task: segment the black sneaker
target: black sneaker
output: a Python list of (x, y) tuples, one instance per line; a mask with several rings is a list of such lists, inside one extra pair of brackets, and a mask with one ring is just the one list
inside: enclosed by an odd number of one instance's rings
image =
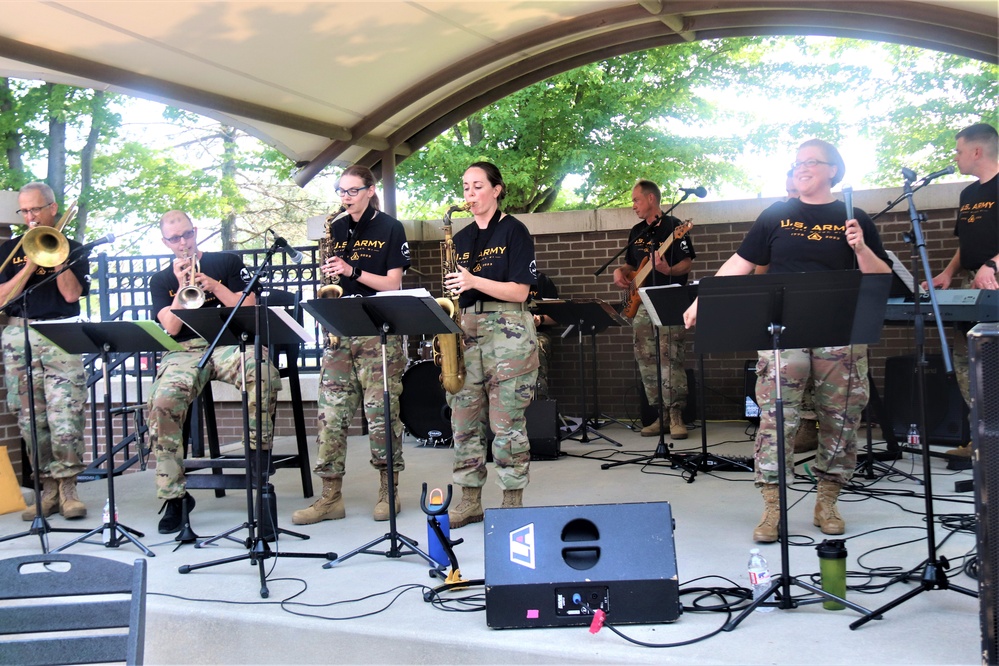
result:
[(194, 497), (187, 493), (183, 497), (170, 499), (165, 501), (159, 513), (163, 514), (158, 526), (159, 533), (164, 534), (169, 534), (180, 531), (183, 526), (183, 512), (184, 506), (182, 502), (186, 505), (188, 516), (194, 508), (196, 503)]

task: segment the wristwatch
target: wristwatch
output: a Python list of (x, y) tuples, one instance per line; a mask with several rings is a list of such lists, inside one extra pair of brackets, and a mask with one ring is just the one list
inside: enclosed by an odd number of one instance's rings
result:
[(999, 268), (994, 260), (990, 259), (983, 262), (983, 265), (988, 267), (993, 270), (994, 273), (999, 273)]

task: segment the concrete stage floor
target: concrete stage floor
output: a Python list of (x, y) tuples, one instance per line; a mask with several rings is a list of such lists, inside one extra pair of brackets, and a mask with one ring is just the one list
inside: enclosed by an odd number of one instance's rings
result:
[[(827, 611), (819, 604), (752, 614), (734, 629), (682, 647), (656, 649), (630, 644), (606, 628), (592, 636), (585, 627), (509, 630), (488, 629), (484, 612), (445, 612), (424, 601), (420, 586), (435, 585), (422, 558), (359, 554), (326, 570), (321, 559), (276, 557), (265, 560), (269, 599), (261, 599), (259, 567), (245, 560), (179, 574), (178, 567), (246, 554), (244, 546), (227, 540), (204, 548), (178, 544), (156, 532), (160, 504), (155, 498), (152, 470), (120, 476), (115, 483), (120, 521), (146, 535), (140, 541), (156, 554), (149, 561), (146, 662), (151, 664), (468, 663), (896, 664), (980, 664), (979, 601), (951, 589), (923, 592), (855, 631), (847, 626), (861, 615), (851, 610)], [(619, 448), (591, 434), (589, 442), (563, 441), (561, 460), (534, 462), (524, 502), (529, 506), (669, 501), (675, 523), (674, 545), (681, 588), (748, 586), (747, 559), (763, 503), (748, 471), (701, 472), (691, 484), (665, 461), (601, 470), (601, 461), (653, 453), (657, 442), (612, 423), (597, 431), (624, 444)], [(847, 523), (849, 585), (879, 585), (905, 570), (920, 573), (927, 554), (922, 487), (902, 476), (854, 477), (859, 489), (843, 495), (840, 507)], [(389, 524), (372, 522), (371, 513), (377, 493), (377, 475), (367, 463), (367, 438), (351, 437), (344, 489), (348, 516), (343, 520), (302, 527), (290, 525), (291, 512), (305, 505), (297, 470), (280, 470), (275, 477), (280, 525), (311, 536), (307, 541), (284, 536), (272, 547), (281, 554), (348, 552), (385, 534)], [(977, 591), (977, 582), (962, 573), (963, 557), (975, 548), (973, 493), (955, 493), (955, 481), (970, 479), (971, 471), (949, 472), (940, 458), (932, 457), (938, 552), (952, 561), (951, 584)], [(407, 436), (398, 531), (426, 547), (427, 521), (418, 506), (421, 482), (440, 487), (450, 482), (451, 449), (424, 447)], [(675, 623), (620, 626), (625, 635), (650, 644), (682, 643), (713, 633), (727, 621), (725, 613), (691, 610), (718, 605), (720, 600), (682, 594), (685, 611)], [(814, 545), (824, 537), (811, 523), (815, 486), (804, 477), (789, 488), (790, 574), (806, 579), (819, 570)], [(191, 523), (198, 534), (208, 536), (245, 522), (246, 492), (230, 490), (224, 499), (199, 489)], [(716, 455), (751, 456), (751, 425), (735, 422), (707, 424), (710, 451)], [(451, 533), (465, 540), (456, 550), (464, 579), (484, 576), (483, 524), (473, 524)], [(847, 598), (873, 611), (916, 587), (914, 582), (895, 584), (874, 595), (851, 589)], [(96, 528), (107, 493), (106, 480), (80, 485), (91, 515), (71, 526)], [(132, 561), (142, 553), (127, 541), (118, 548), (80, 542), (66, 551)], [(0, 558), (41, 552), (40, 537), (32, 535), (0, 543)], [(0, 515), (0, 535), (13, 535), (29, 527), (17, 514)], [(922, 478), (922, 457), (905, 454), (895, 468)], [(482, 604), (482, 587), (444, 597), (481, 596), (449, 608), (469, 611)], [(483, 495), (486, 508), (499, 506), (501, 495), (492, 472)], [(692, 428), (689, 440), (676, 443), (673, 453), (700, 451), (700, 430)], [(761, 547), (775, 573), (782, 568), (778, 544)], [(51, 533), (50, 549), (68, 542), (73, 535)], [(52, 527), (70, 526), (58, 514), (49, 520)], [(279, 451), (292, 449), (287, 437), (278, 442)], [(795, 585), (793, 597), (806, 593)]]

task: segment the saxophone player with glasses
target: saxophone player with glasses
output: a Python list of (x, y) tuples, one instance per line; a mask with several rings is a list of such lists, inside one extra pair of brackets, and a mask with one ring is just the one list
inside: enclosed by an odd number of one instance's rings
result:
[[(407, 361), (400, 336), (388, 336), (386, 350), (391, 423), (387, 425), (384, 420), (382, 351), (379, 336), (329, 338), (322, 358), (318, 400), (318, 452), (314, 471), (323, 481), (322, 495), (311, 505), (293, 513), (293, 524), (303, 525), (345, 518), (345, 506), (342, 494), (348, 429), (358, 406), (362, 405), (369, 432), (370, 464), (380, 473), (380, 487), (372, 518), (377, 521), (389, 520), (388, 488), (389, 474), (386, 450), (386, 428), (391, 426), (394, 442), (402, 442), (402, 426), (399, 416), (399, 401), (402, 390), (402, 377)], [(404, 271), (410, 264), (409, 248), (402, 223), (380, 210), (374, 176), (368, 167), (352, 164), (341, 174), (336, 191), (342, 202), (343, 212), (330, 218), (321, 248), (322, 295), (336, 296), (336, 290), (326, 288), (337, 282), (342, 297), (365, 296), (400, 288)], [(404, 466), (401, 446), (393, 446), (392, 470), (396, 514), (402, 509), (397, 480)]]
[[(252, 276), (238, 255), (225, 252), (203, 252), (198, 247), (197, 230), (185, 211), (173, 210), (162, 216), (160, 225), (163, 241), (175, 257), (170, 266), (154, 274), (149, 283), (153, 315), (159, 323), (184, 349), (165, 353), (161, 358), (148, 400), (148, 416), (150, 447), (156, 458), (157, 497), (164, 501), (157, 530), (163, 535), (181, 530), (184, 504), (190, 513), (196, 502), (186, 490), (182, 429), (191, 403), (210, 381), (219, 380), (241, 389), (243, 366), (246, 373), (251, 447), (255, 447), (259, 427), (261, 446), (270, 453), (274, 416), (280, 384), (279, 370), (266, 358), (261, 366), (264, 375), (261, 393), (263, 398), (262, 423), (257, 423), (256, 365), (252, 345), (242, 356), (238, 345), (217, 346), (203, 370), (197, 367), (209, 343), (189, 329), (171, 310), (226, 307), (234, 307)], [(256, 305), (258, 294), (249, 294), (242, 304), (247, 307)]]
[(499, 484), (503, 491), (502, 507), (521, 507), (523, 491), (528, 483), (530, 452), (525, 413), (534, 391), (539, 363), (536, 330), (525, 301), (537, 278), (533, 240), (525, 224), (498, 209), (507, 190), (499, 169), (490, 162), (475, 162), (463, 174), (463, 193), (475, 220), (453, 236), (455, 263), (444, 275), (444, 288), (451, 294), (458, 294), (464, 345), (465, 380), (461, 390), (447, 398), (451, 408), (455, 448), (453, 480), (463, 490), (460, 502), (448, 511), (452, 530), (484, 519), (481, 495), (486, 478), (487, 424), (495, 435), (492, 446)]

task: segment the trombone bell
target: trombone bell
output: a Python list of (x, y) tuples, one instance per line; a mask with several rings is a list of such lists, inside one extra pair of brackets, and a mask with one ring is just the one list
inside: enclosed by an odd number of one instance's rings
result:
[(37, 265), (48, 268), (56, 266), (66, 261), (69, 255), (69, 242), (61, 232), (51, 227), (35, 227), (25, 233), (22, 240), (24, 254)]

